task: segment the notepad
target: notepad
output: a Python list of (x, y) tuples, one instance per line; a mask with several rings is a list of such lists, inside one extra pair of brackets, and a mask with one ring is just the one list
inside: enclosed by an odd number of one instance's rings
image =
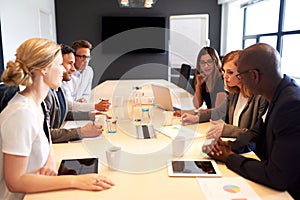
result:
[(160, 132), (173, 139), (178, 135), (182, 135), (186, 137), (187, 138), (193, 138), (204, 137), (205, 135), (195, 130), (179, 125), (173, 125), (171, 126), (163, 126), (156, 128), (155, 129)]

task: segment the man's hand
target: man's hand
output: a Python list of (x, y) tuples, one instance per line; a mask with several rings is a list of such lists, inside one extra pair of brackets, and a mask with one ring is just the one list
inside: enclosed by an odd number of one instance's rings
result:
[(86, 126), (81, 127), (81, 133), (83, 138), (87, 138), (96, 137), (102, 134), (102, 126), (96, 127), (98, 126), (91, 124), (93, 123), (89, 123), (85, 125)]
[(100, 102), (95, 104), (95, 109), (99, 111), (107, 111), (108, 110), (110, 105), (111, 105), (109, 101), (110, 100), (104, 100), (100, 101)]
[(76, 101), (82, 103), (87, 103), (87, 100), (85, 98), (81, 98)]
[[(229, 141), (223, 141), (222, 142), (221, 137), (214, 146), (209, 146), (210, 150), (208, 154), (209, 156), (215, 160), (220, 161), (225, 163), (227, 160), (228, 156), (229, 156), (235, 153), (231, 151), (231, 147), (230, 143), (227, 142)], [(205, 147), (204, 145), (203, 148)]]

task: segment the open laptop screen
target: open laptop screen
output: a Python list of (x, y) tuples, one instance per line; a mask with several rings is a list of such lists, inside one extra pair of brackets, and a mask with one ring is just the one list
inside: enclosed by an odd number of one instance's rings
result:
[(173, 107), (172, 99), (171, 96), (169, 88), (160, 85), (156, 85), (152, 84), (152, 88), (153, 92), (154, 100), (156, 106), (164, 110), (171, 111), (178, 110), (178, 108)]

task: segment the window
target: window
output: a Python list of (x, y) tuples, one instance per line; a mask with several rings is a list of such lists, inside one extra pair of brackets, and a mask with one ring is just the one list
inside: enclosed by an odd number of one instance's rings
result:
[(299, 0), (285, 0), (285, 10), (284, 31), (300, 30), (300, 15), (299, 8), (300, 4)]
[[(252, 5), (247, 4), (244, 8), (243, 44), (242, 48), (245, 48), (252, 44), (259, 42), (267, 43), (274, 47), (281, 54), (282, 60), (281, 69), (282, 67), (282, 72), (300, 81), (300, 66), (295, 64), (295, 60), (298, 56), (298, 48), (300, 45), (300, 14), (299, 10), (300, 2), (299, 0), (262, 0)], [(250, 3), (256, 1), (249, 1)]]
[(300, 78), (300, 67), (297, 61), (298, 55), (299, 57), (299, 52), (298, 48), (300, 47), (300, 34), (292, 34), (288, 35), (284, 35), (283, 37), (282, 48), (282, 72), (289, 75), (294, 78)]
[(246, 12), (246, 20), (245, 34), (248, 35), (252, 35), (277, 32), (278, 28), (278, 22), (279, 10), (280, 0), (268, 0), (252, 5), (251, 5), (245, 8)]

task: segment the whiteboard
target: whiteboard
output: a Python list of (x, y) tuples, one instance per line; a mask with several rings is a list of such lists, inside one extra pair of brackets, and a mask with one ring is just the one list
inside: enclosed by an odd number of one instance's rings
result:
[(182, 63), (185, 63), (195, 67), (198, 53), (203, 46), (209, 46), (208, 32), (208, 28), (209, 18), (208, 14), (199, 14), (195, 15), (180, 15), (170, 16), (170, 29), (169, 52), (169, 66), (172, 68), (180, 68)]

